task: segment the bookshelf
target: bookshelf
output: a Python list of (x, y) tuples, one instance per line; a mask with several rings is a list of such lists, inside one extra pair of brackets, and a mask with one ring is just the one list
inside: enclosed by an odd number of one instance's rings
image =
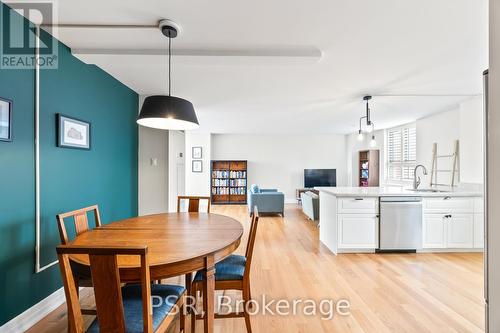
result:
[(375, 187), (379, 186), (379, 150), (365, 150), (363, 151), (359, 151), (359, 187)]
[(237, 160), (211, 160), (211, 204), (247, 204), (247, 161)]

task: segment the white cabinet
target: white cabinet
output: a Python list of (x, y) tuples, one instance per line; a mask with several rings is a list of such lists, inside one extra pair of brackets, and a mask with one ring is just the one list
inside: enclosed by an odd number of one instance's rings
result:
[(484, 211), (484, 199), (482, 198), (474, 198), (474, 212), (477, 213), (483, 213)]
[(378, 198), (370, 197), (353, 197), (351, 198), (338, 198), (338, 214), (378, 214)]
[(475, 213), (474, 216), (474, 248), (483, 248), (484, 246), (484, 213)]
[(338, 230), (338, 247), (341, 249), (374, 249), (378, 247), (378, 215), (374, 214), (337, 214)]
[(479, 221), (481, 213), (476, 214), (476, 211), (481, 211), (482, 201), (480, 198), (463, 197), (441, 197), (439, 198), (424, 198), (423, 203), (423, 248), (441, 248), (458, 249), (479, 248), (483, 246), (479, 241), (483, 233), (480, 229)]
[(447, 248), (473, 248), (474, 232), (473, 214), (451, 214), (447, 219)]
[(423, 220), (423, 248), (472, 248), (474, 241), (474, 231), (473, 214), (425, 214)]
[(423, 201), (423, 209), (425, 213), (472, 213), (474, 210), (474, 199), (467, 197), (454, 197), (444, 196), (446, 197), (426, 198)]
[(475, 198), (474, 201), (474, 248), (484, 248), (484, 240), (485, 236), (484, 231), (484, 223), (485, 225), (484, 216), (484, 202), (483, 198)]
[(444, 215), (440, 214), (425, 214), (423, 218), (423, 248), (446, 248), (446, 223)]

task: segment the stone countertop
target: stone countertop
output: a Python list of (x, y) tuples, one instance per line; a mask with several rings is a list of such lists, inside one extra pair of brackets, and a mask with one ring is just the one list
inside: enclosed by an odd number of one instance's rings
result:
[(482, 197), (483, 195), (482, 185), (475, 185), (463, 186), (452, 188), (448, 187), (442, 188), (444, 187), (437, 188), (441, 192), (424, 192), (412, 191), (411, 186), (393, 186), (371, 187), (315, 187), (316, 190), (340, 197), (373, 197), (396, 196), (433, 197), (441, 197), (445, 196), (456, 197)]

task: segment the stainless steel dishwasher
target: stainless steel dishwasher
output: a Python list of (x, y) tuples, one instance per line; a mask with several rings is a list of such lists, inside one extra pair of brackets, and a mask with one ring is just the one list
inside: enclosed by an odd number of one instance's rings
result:
[(421, 247), (422, 239), (422, 202), (420, 197), (380, 197), (380, 214), (379, 237), (379, 248), (378, 252), (414, 252)]

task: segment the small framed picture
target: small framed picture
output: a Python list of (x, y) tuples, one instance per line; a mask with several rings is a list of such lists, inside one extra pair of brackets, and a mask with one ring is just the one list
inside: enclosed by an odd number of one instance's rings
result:
[(192, 163), (192, 172), (201, 173), (203, 168), (202, 167), (202, 160), (193, 160)]
[(12, 141), (12, 101), (6, 99), (0, 98), (0, 141)]
[(202, 147), (192, 147), (192, 158), (195, 159), (201, 159), (202, 157)]
[(69, 148), (84, 149), (88, 150), (92, 147), (90, 145), (91, 133), (91, 124), (88, 122), (70, 117), (61, 114), (57, 114), (58, 140), (58, 147)]

